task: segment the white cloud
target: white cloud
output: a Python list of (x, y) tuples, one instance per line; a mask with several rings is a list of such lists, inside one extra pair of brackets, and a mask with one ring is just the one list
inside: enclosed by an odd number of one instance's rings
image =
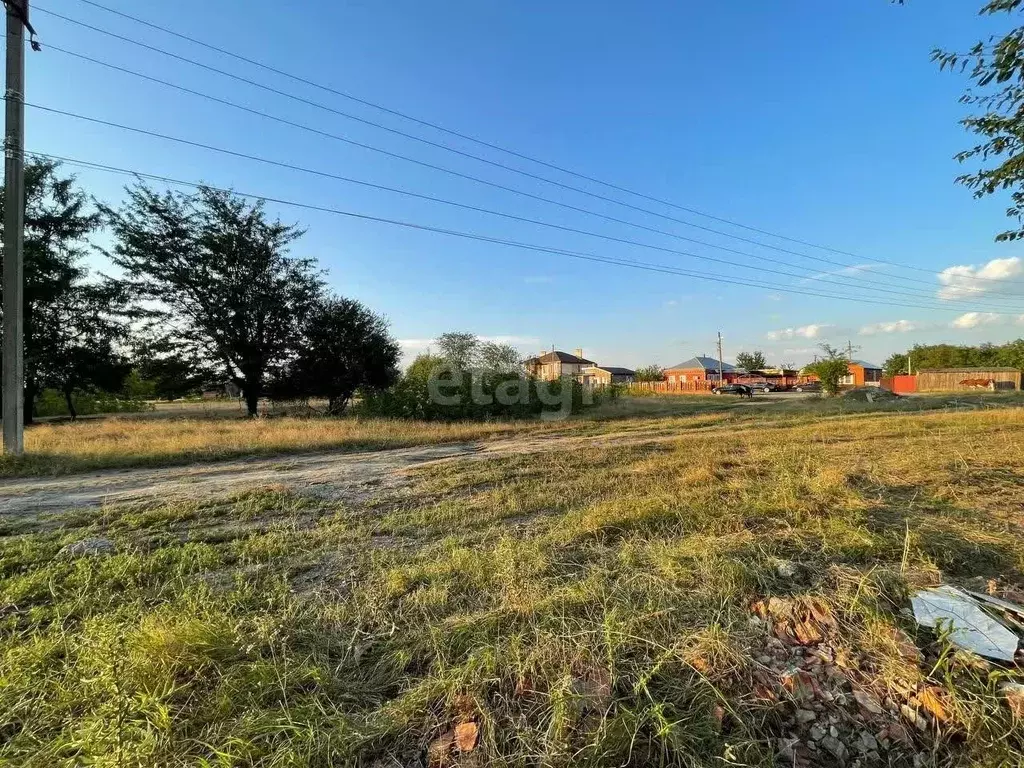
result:
[(769, 301), (778, 302), (783, 301), (784, 299), (783, 295), (779, 293), (769, 293), (766, 297)]
[(971, 329), (983, 326), (1001, 324), (1004, 320), (1004, 316), (996, 313), (969, 312), (959, 316), (950, 323), (952, 328), (963, 329)]
[(948, 267), (936, 275), (942, 286), (938, 291), (938, 298), (945, 300), (954, 300), (972, 297), (988, 293), (1006, 292), (1011, 283), (1024, 276), (1024, 260), (1018, 257), (994, 259), (979, 268), (974, 265), (960, 265)]
[(922, 329), (924, 327), (920, 323), (904, 320), (898, 320), (889, 322), (881, 322), (867, 325), (862, 327), (859, 332), (862, 335), (871, 335), (883, 333), (903, 333)]
[(399, 339), (398, 342), (404, 353), (417, 353), (425, 350), (437, 341), (433, 339)]
[(678, 306), (679, 302), (673, 299), (671, 299), (664, 302), (664, 307), (669, 308)]
[(766, 333), (765, 337), (769, 340), (776, 341), (797, 338), (804, 338), (811, 339), (820, 337), (821, 332), (833, 327), (827, 324), (811, 324), (804, 326), (777, 330)]
[(799, 281), (804, 284), (813, 281), (828, 277), (837, 276), (853, 276), (873, 269), (873, 265), (869, 264), (862, 264), (858, 265), (853, 265), (834, 270), (820, 272), (809, 276)]

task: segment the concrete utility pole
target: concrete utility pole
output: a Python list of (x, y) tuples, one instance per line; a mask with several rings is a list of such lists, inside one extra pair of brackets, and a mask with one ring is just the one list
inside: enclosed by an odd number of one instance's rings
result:
[(28, 0), (4, 0), (7, 9), (5, 151), (4, 191), (5, 196), (2, 306), (3, 310), (2, 383), (3, 453), (18, 455), (24, 452), (24, 383), (23, 328), (24, 294), (23, 268), (24, 192), (24, 28), (28, 21)]
[(722, 345), (722, 336), (720, 330), (718, 333), (718, 366), (719, 384), (723, 384), (723, 363), (722, 356), (723, 358)]

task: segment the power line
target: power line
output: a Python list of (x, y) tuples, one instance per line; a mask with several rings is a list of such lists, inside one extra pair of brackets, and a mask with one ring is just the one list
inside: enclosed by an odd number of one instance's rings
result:
[[(219, 153), (290, 170), (416, 198), (517, 221), (647, 249), (724, 264), (728, 266), (838, 285), (845, 288), (855, 288), (923, 300), (931, 299), (929, 295), (919, 292), (899, 291), (884, 287), (864, 287), (821, 277), (808, 277), (792, 272), (748, 265), (695, 253), (667, 248), (634, 240), (616, 237), (526, 217), (393, 187), (245, 153), (166, 134), (41, 105), (26, 102), (26, 106), (47, 112), (105, 126)], [(989, 309), (1006, 309), (998, 306), (978, 303), (973, 306)]]
[[(387, 150), (284, 118), (231, 101), (86, 55), (49, 44), (48, 50), (57, 52), (224, 105), (267, 119), (318, 135), (454, 176), (600, 219), (711, 248), (751, 258), (810, 271), (810, 269), (787, 261), (739, 250), (623, 219), (554, 199), (539, 195)], [(707, 231), (785, 253), (834, 265), (830, 260), (825, 260), (696, 225), (690, 225)], [(890, 275), (888, 277), (914, 283), (921, 283), (934, 289), (934, 282), (900, 275)], [(870, 285), (888, 285), (877, 281), (848, 274), (844, 279), (853, 280)], [(822, 280), (829, 275), (806, 276), (798, 275), (801, 279)], [(1014, 297), (991, 297), (1001, 301), (1014, 301)]]
[[(389, 218), (308, 203), (238, 191), (197, 182), (191, 182), (160, 175), (36, 151), (34, 155), (82, 167), (197, 189), (208, 189), (235, 195), (240, 197), (361, 220), (387, 224), (414, 230), (423, 231), (543, 253), (562, 255), (577, 259), (723, 283), (778, 290), (782, 292), (848, 301), (856, 303), (952, 312), (962, 312), (964, 308), (932, 307), (913, 304), (892, 302), (838, 294), (829, 294), (802, 290), (783, 285), (751, 280), (742, 280), (712, 273), (705, 273), (681, 269), (661, 264), (625, 259), (545, 246)], [(1017, 314), (1004, 312), (995, 314)]]
[[(802, 253), (697, 224), (539, 175), (397, 129), (334, 108), (320, 102), (314, 101), (166, 50), (110, 31), (41, 7), (36, 9), (67, 22), (226, 77), (266, 91), (399, 136), (526, 177), (652, 216), (770, 249), (844, 268), (851, 268), (857, 266), (846, 263)], [(863, 258), (876, 263), (933, 274), (932, 270), (914, 267), (871, 257), (860, 257), (853, 254), (847, 254), (859, 258)], [(755, 230), (770, 236), (776, 236), (764, 230)], [(977, 277), (971, 279), (984, 280), (989, 279)], [(1019, 281), (999, 281), (1005, 283)], [(821, 247), (806, 243), (812, 247)]]
[[(539, 159), (417, 117), (278, 68), (174, 30), (118, 10), (92, 0), (79, 0), (79, 2), (202, 47), (272, 73), (352, 101), (482, 146), (594, 183), (650, 201), (706, 218), (760, 234), (825, 251), (858, 259), (862, 257), (854, 253), (780, 234), (741, 223), (734, 220), (714, 215), (640, 192)], [(881, 263), (915, 269), (932, 274), (932, 270), (896, 264), (886, 261), (869, 259)]]

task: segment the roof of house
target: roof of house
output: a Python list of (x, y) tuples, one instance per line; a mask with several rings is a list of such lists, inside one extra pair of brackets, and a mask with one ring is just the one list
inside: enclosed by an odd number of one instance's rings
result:
[(551, 351), (540, 356), (527, 359), (524, 363), (533, 364), (544, 364), (558, 362), (571, 364), (596, 365), (593, 361), (568, 353), (559, 351)]
[[(689, 370), (698, 369), (709, 370), (717, 372), (720, 364), (718, 360), (713, 358), (701, 356), (697, 356), (678, 364), (670, 367), (665, 370)], [(737, 370), (735, 366), (722, 362), (721, 369), (724, 372), (734, 372)]]
[(860, 366), (866, 369), (873, 369), (882, 370), (881, 366), (875, 365), (871, 363), (867, 362), (863, 360), (851, 359), (849, 362), (852, 364)]
[(634, 370), (622, 367), (607, 366), (601, 365), (594, 365), (593, 368), (615, 375), (619, 375), (632, 376), (636, 374)]

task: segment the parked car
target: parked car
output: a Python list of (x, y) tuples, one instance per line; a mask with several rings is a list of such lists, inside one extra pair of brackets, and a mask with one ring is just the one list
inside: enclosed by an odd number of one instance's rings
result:
[(735, 394), (744, 397), (753, 397), (753, 390), (747, 384), (726, 384), (717, 386), (712, 389), (713, 394), (717, 395), (726, 394)]
[(818, 381), (810, 381), (798, 384), (794, 387), (794, 391), (799, 392), (821, 392), (821, 383)]
[(746, 386), (748, 386), (754, 391), (768, 393), (782, 391), (786, 389), (774, 382), (766, 381), (757, 381), (753, 382), (745, 382)]

